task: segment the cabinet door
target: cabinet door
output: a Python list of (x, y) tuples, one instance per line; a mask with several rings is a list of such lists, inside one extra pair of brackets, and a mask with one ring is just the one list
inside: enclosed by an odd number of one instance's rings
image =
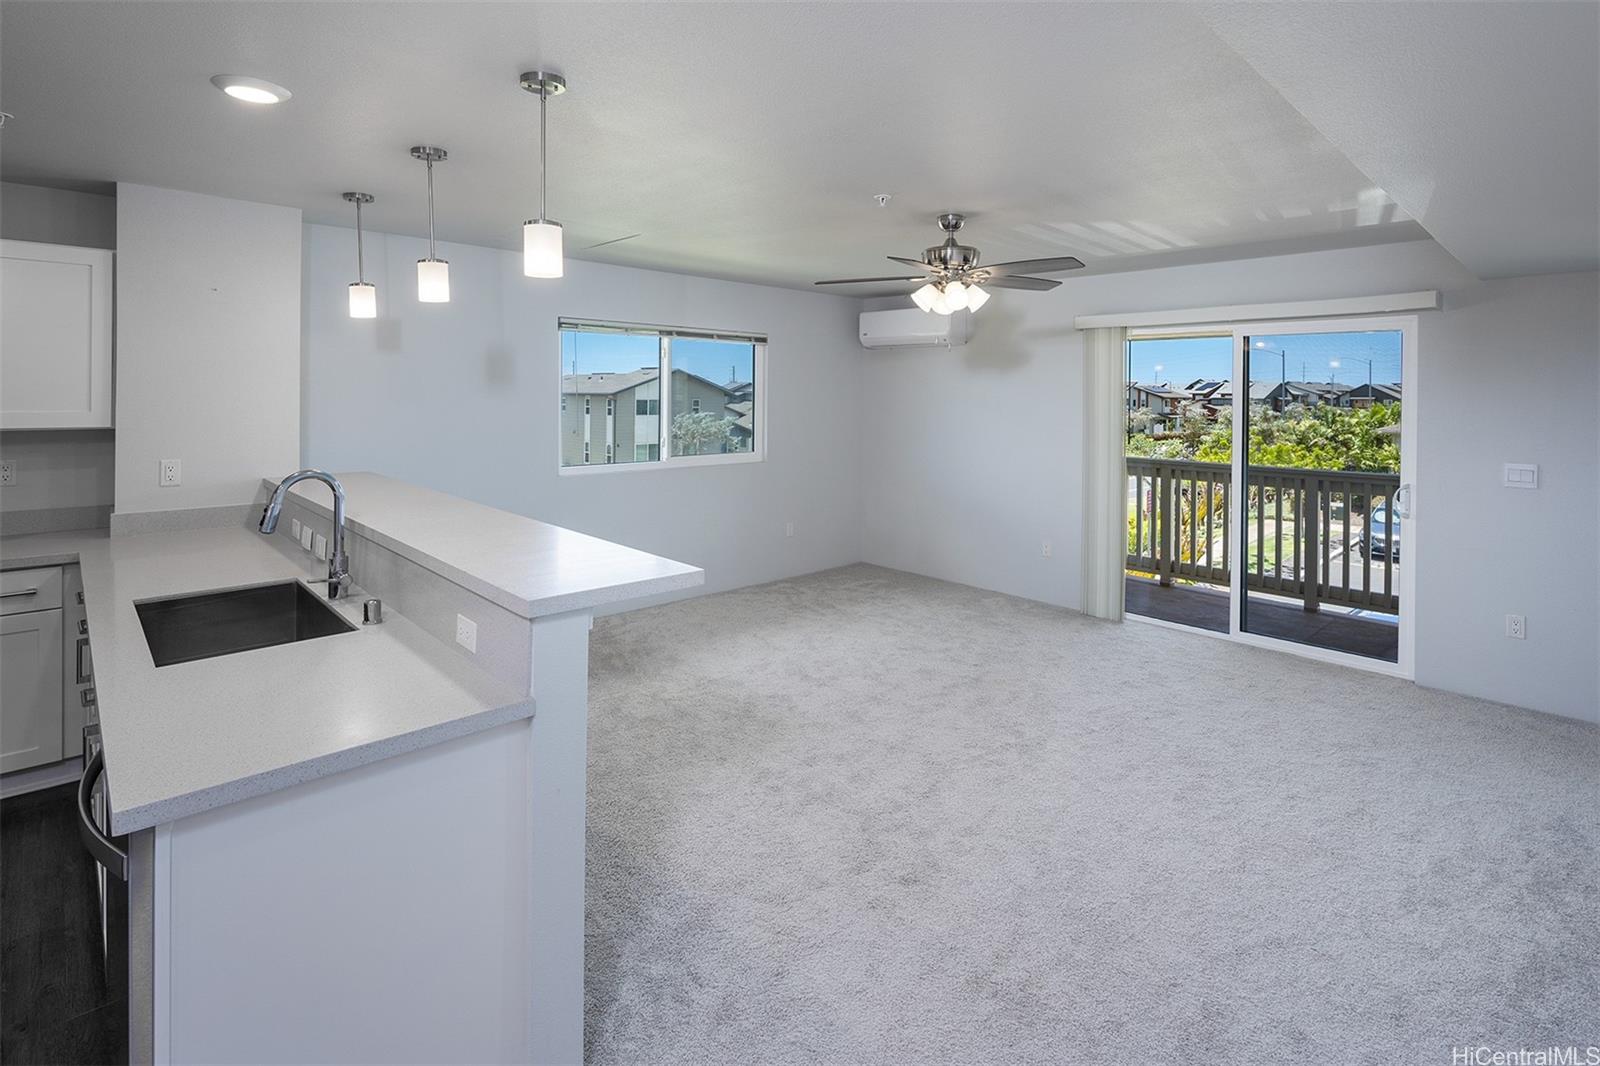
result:
[(62, 758), (63, 693), (62, 682), (62, 610), (51, 610), (0, 616), (0, 772), (8, 772), (58, 761)]
[(5, 383), (0, 429), (100, 428), (112, 426), (112, 279), (113, 255), (110, 251), (17, 241), (0, 241), (0, 376)]

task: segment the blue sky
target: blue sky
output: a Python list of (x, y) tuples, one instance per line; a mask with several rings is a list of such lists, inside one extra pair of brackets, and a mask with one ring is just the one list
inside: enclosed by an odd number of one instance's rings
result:
[[(567, 332), (561, 332), (562, 373), (575, 373), (623, 372), (656, 365), (658, 361), (658, 343), (655, 337), (629, 335)], [(674, 339), (672, 346), (673, 364), (676, 369), (683, 369), (722, 385), (730, 380), (730, 373), (739, 381), (751, 381), (753, 373), (753, 345), (721, 341)]]
[[(1401, 381), (1401, 334), (1397, 331), (1375, 332), (1304, 334), (1251, 337), (1252, 345), (1261, 341), (1267, 349), (1254, 351), (1250, 376), (1254, 380), (1276, 380), (1286, 371), (1288, 380), (1333, 381), (1362, 385), (1368, 378), (1367, 360), (1372, 361), (1372, 381), (1385, 383)], [(1130, 379), (1142, 382), (1167, 382), (1180, 387), (1198, 378), (1221, 380), (1232, 377), (1231, 337), (1144, 340), (1130, 342)], [(1337, 359), (1341, 365), (1336, 368), (1330, 364)]]

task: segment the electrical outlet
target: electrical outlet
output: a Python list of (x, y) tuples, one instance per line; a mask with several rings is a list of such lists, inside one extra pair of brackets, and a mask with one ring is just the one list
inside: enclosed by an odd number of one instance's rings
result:
[(786, 538), (792, 538), (795, 534), (795, 524), (792, 520), (786, 523), (785, 530), (785, 534)]
[(182, 476), (181, 471), (181, 460), (175, 459), (164, 459), (159, 461), (158, 480), (158, 485), (162, 487), (173, 487), (181, 485)]
[(1506, 614), (1505, 619), (1505, 635), (1509, 638), (1522, 640), (1526, 638), (1526, 617), (1518, 614)]
[(328, 557), (328, 542), (326, 537), (319, 533), (314, 535), (312, 551), (314, 555), (317, 559), (325, 561)]
[(301, 539), (302, 524), (299, 519), (291, 519), (291, 536), (297, 541)]
[(313, 542), (313, 528), (308, 524), (303, 524), (300, 529), (298, 538), (302, 549), (308, 552), (312, 550)]
[(1052, 546), (1050, 541), (1043, 541), (1041, 544), (1041, 554), (1043, 558), (1050, 558), (1052, 555)]
[(16, 471), (15, 462), (11, 460), (0, 461), (0, 485), (12, 485), (16, 483)]
[(477, 627), (474, 621), (458, 613), (456, 627), (456, 642), (471, 652), (476, 654), (476, 645)]

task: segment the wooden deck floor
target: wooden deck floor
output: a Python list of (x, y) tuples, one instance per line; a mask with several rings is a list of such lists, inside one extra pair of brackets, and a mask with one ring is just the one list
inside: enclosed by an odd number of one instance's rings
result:
[[(1297, 604), (1251, 592), (1246, 607), (1246, 628), (1253, 633), (1391, 662), (1398, 662), (1398, 624), (1330, 611), (1307, 612)], [(1127, 612), (1222, 633), (1229, 632), (1229, 596), (1226, 590), (1190, 585), (1161, 586), (1156, 581), (1130, 576), (1125, 579)]]

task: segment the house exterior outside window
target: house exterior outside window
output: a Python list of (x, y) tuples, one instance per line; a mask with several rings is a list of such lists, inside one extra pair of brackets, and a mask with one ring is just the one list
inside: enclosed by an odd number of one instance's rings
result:
[[(565, 321), (560, 326), (562, 349), (560, 389), (560, 468), (569, 469), (596, 462), (595, 470), (662, 466), (671, 464), (761, 461), (764, 456), (757, 432), (764, 395), (766, 342), (764, 337)], [(603, 424), (588, 417), (597, 398), (603, 398), (607, 417)], [(582, 415), (567, 399), (583, 396)], [(603, 463), (590, 447), (605, 448)]]

